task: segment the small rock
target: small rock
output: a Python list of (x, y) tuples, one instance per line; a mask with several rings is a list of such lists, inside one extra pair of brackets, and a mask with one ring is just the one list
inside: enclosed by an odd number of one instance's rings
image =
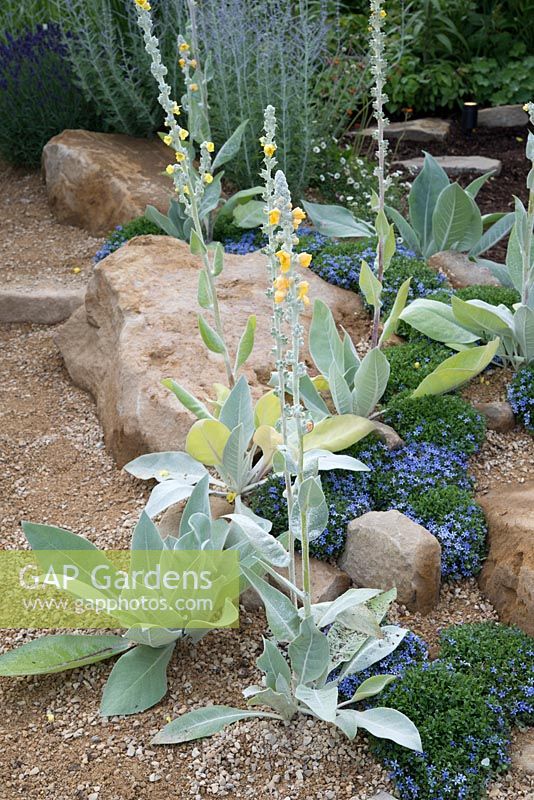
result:
[(395, 799), (392, 795), (387, 792), (383, 791), (382, 791), (376, 795), (369, 799), (372, 800), (395, 800)]
[[(384, 131), (386, 138), (397, 139), (402, 139), (406, 141), (417, 141), (421, 142), (440, 141), (446, 140), (450, 132), (451, 123), (447, 120), (443, 120), (435, 118), (423, 118), (415, 120), (410, 120), (392, 123), (386, 127)], [(372, 136), (375, 130), (374, 128), (366, 128), (359, 133), (364, 136)]]
[(516, 767), (519, 770), (530, 775), (534, 775), (534, 729), (528, 729), (518, 733), (512, 745), (511, 751), (512, 767)]
[[(495, 175), (499, 175), (502, 169), (502, 163), (500, 160), (479, 156), (439, 156), (434, 158), (449, 176), (456, 176), (468, 173), (477, 174), (481, 175), (491, 171)], [(425, 160), (422, 157), (393, 162), (392, 166), (400, 168), (412, 173), (418, 173), (422, 168)]]
[(338, 565), (346, 571), (356, 586), (384, 589), (397, 587), (397, 600), (411, 610), (426, 614), (438, 603), (441, 572), (441, 548), (437, 539), (427, 530), (395, 509), (384, 512), (369, 512), (350, 522), (348, 526), (346, 546)]
[(500, 285), (498, 280), (494, 277), (488, 269), (479, 266), (470, 260), (465, 254), (453, 251), (441, 251), (431, 256), (428, 261), (428, 265), (435, 270), (444, 273), (453, 288), (461, 288), (473, 285), (492, 285), (496, 286)]
[(375, 431), (379, 439), (386, 445), (389, 450), (399, 449), (405, 445), (404, 441), (396, 431), (390, 426), (384, 423), (373, 421), (375, 426)]
[[(168, 536), (178, 536), (182, 514), (185, 503), (178, 503), (168, 508), (163, 514), (158, 526), (161, 536), (164, 538)], [(210, 503), (213, 519), (218, 519), (223, 516), (235, 512), (235, 507), (226, 501), (224, 497), (210, 496)]]
[(31, 776), (35, 776), (39, 774), (40, 770), (38, 766), (34, 767), (29, 771), (29, 775)]
[(523, 109), (522, 104), (511, 104), (478, 110), (478, 119), (477, 123), (478, 127), (487, 127), (491, 128), (500, 127), (515, 127), (526, 126), (528, 122), (528, 115)]
[(486, 418), (487, 427), (491, 430), (502, 432), (512, 431), (515, 426), (515, 417), (511, 405), (507, 402), (480, 402), (474, 404), (475, 409)]
[(85, 295), (85, 288), (74, 289), (63, 286), (40, 287), (30, 286), (24, 289), (6, 289), (0, 290), (0, 323), (27, 323), (53, 325), (66, 320), (83, 304)]
[(147, 204), (155, 205), (161, 212), (166, 212), (172, 195), (172, 181), (163, 173), (169, 160), (169, 149), (158, 139), (138, 139), (121, 134), (100, 133), (81, 130), (66, 130), (50, 139), (43, 149), (43, 168), (50, 207), (59, 221), (81, 227), (95, 235), (107, 234), (113, 227), (143, 214)]

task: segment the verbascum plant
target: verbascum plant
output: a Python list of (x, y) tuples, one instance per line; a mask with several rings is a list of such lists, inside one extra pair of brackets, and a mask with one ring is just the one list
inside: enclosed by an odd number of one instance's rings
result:
[[(379, 675), (366, 679), (347, 701), (340, 702), (338, 685), (341, 680), (368, 667), (394, 650), (407, 632), (393, 626), (380, 626), (395, 593), (369, 589), (351, 589), (333, 602), (312, 604), (309, 546), (311, 541), (321, 535), (328, 521), (328, 511), (319, 476), (320, 451), (305, 451), (304, 439), (314, 425), (300, 400), (300, 381), (306, 370), (302, 357), (303, 337), (302, 312), (308, 301), (308, 283), (302, 277), (303, 264), (294, 249), (294, 229), (300, 215), (293, 209), (285, 175), (279, 169), (271, 180), (276, 145), (274, 141), (274, 108), (266, 111), (265, 135), (262, 144), (266, 162), (264, 172), (268, 186), (265, 193), (269, 218), (269, 290), (274, 300), (273, 336), (275, 341), (277, 389), (282, 411), (282, 438), (273, 458), (275, 470), (285, 473), (289, 529), (289, 580), (265, 568), (289, 593), (289, 597), (248, 568), (242, 568), (242, 574), (264, 603), (270, 634), (256, 663), (263, 674), (262, 683), (244, 689), (248, 709), (217, 705), (191, 711), (169, 723), (153, 740), (155, 744), (173, 744), (210, 736), (233, 722), (253, 717), (290, 721), (301, 714), (335, 724), (351, 740), (360, 728), (419, 752), (423, 748), (416, 728), (407, 717), (395, 710), (381, 707), (362, 711), (352, 708), (357, 702), (378, 694), (395, 676)], [(349, 456), (329, 456), (334, 467), (359, 470), (363, 465)], [(294, 544), (300, 540), (302, 555), (302, 574), (297, 582)]]

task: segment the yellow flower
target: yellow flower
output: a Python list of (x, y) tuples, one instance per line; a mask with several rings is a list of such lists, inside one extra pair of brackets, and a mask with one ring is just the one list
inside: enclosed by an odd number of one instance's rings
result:
[(213, 175), (209, 173), (205, 173), (203, 177), (204, 182), (207, 184), (211, 184), (213, 181), (214, 180)]
[(215, 149), (215, 146), (213, 142), (211, 141), (207, 141), (205, 144), (206, 151), (210, 153), (213, 153)]
[(236, 499), (236, 495), (237, 496), (235, 492), (229, 492), (226, 497), (227, 502), (230, 503), (234, 503)]
[(274, 297), (275, 303), (279, 304), (283, 302), (285, 302), (284, 301), (286, 297), (286, 293), (284, 291), (278, 290), (280, 291), (276, 291)]
[(184, 58), (180, 58), (178, 62), (180, 67), (181, 68), (183, 69), (184, 68), (186, 64), (186, 60)]
[(383, 9), (381, 10), (380, 11), (380, 16), (383, 20), (387, 15), (387, 12)]
[(189, 46), (186, 42), (184, 42), (179, 45), (179, 51), (181, 52), (185, 52), (189, 51), (190, 47)]
[(182, 141), (186, 139), (189, 135), (189, 132), (184, 128), (180, 128), (179, 135), (179, 136)]
[(306, 215), (304, 211), (300, 207), (296, 207), (292, 212), (293, 218), (293, 226), (296, 231), (302, 221), (306, 219)]
[(168, 165), (165, 170), (168, 175), (173, 175), (174, 173), (174, 165)]
[(184, 153), (180, 151), (176, 151), (175, 155), (177, 163), (178, 162), (183, 162), (185, 159), (186, 158), (185, 153)]
[(280, 263), (280, 268), (282, 273), (285, 273), (289, 271), (291, 267), (291, 255), (284, 250), (280, 250), (275, 254)]
[(264, 154), (268, 157), (272, 157), (276, 151), (276, 144), (272, 143), (273, 144), (266, 144), (263, 146)]
[(280, 210), (275, 208), (269, 212), (268, 219), (269, 217), (269, 224), (272, 225), (278, 225), (280, 218)]
[(196, 69), (197, 65), (197, 63), (196, 59), (191, 59), (190, 64), (191, 68)]
[(148, 1), (149, 0), (135, 0), (136, 4), (142, 9), (146, 11), (150, 11), (151, 7)]
[(179, 115), (181, 111), (181, 107), (177, 104), (175, 103), (172, 110), (172, 113), (177, 116), (178, 115)]
[(190, 88), (191, 91), (194, 92), (198, 91), (198, 84), (194, 83), (191, 83), (189, 88)]
[(81, 268), (79, 267), (75, 267), (72, 269), (72, 273), (75, 274), (79, 274), (81, 272)]
[(168, 146), (172, 145), (172, 136), (168, 135), (165, 135), (163, 138), (164, 143)]
[(420, 362), (418, 361), (417, 360), (414, 364), (414, 368), (417, 369), (419, 369), (421, 366)]
[(298, 286), (298, 295), (300, 299), (305, 295), (308, 293), (309, 287), (309, 283), (306, 281), (301, 281)]
[(276, 278), (274, 282), (274, 286), (276, 290), (285, 291), (289, 288), (291, 281), (287, 278), (280, 275)]
[(305, 252), (298, 254), (298, 257), (299, 263), (301, 267), (306, 268), (310, 266), (312, 259), (312, 255)]
[(169, 477), (170, 473), (168, 470), (164, 469), (163, 469), (159, 471), (159, 473), (160, 477), (165, 478)]

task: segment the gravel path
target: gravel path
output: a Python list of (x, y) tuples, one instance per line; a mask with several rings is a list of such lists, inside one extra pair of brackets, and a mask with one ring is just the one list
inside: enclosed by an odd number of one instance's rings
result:
[(58, 223), (49, 209), (44, 183), (39, 171), (13, 167), (0, 161), (0, 218), (2, 222), (2, 236), (0, 240), (0, 286), (5, 287), (9, 284), (14, 287), (43, 284), (62, 284), (77, 286), (87, 281), (91, 269), (93, 256), (103, 241), (78, 228)]

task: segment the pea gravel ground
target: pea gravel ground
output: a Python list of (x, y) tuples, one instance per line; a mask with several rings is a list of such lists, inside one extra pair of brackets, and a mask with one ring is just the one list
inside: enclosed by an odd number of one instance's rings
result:
[[(0, 680), (0, 799), (7, 800), (160, 800), (219, 797), (285, 800), (365, 800), (381, 789), (394, 791), (381, 767), (370, 754), (364, 737), (351, 744), (324, 723), (301, 720), (293, 726), (260, 721), (245, 721), (210, 740), (172, 748), (151, 748), (150, 739), (170, 718), (210, 702), (241, 704), (241, 690), (258, 678), (255, 666), (265, 626), (262, 614), (242, 613), (240, 631), (215, 632), (195, 647), (178, 647), (169, 669), (170, 693), (157, 707), (134, 718), (102, 719), (98, 713), (100, 695), (112, 665), (108, 662), (54, 676)], [(146, 499), (146, 487), (117, 469), (103, 447), (102, 434), (91, 399), (70, 383), (52, 339), (52, 329), (33, 326), (7, 326), (0, 329), (0, 539), (2, 548), (20, 547), (23, 542), (19, 524), (22, 518), (66, 526), (104, 547), (127, 546), (131, 530)], [(456, 622), (497, 618), (493, 608), (481, 595), (474, 580), (443, 587), (440, 605), (428, 618), (412, 614), (399, 605), (393, 616), (429, 641), (434, 655), (439, 629)], [(517, 766), (490, 789), (491, 800), (533, 800), (534, 779)], [(0, 633), (0, 650), (9, 649), (40, 634), (34, 631), (4, 631)]]

